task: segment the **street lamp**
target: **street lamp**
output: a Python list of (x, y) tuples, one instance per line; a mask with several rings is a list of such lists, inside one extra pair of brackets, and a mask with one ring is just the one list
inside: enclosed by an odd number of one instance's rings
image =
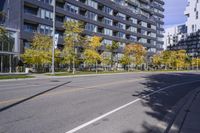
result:
[(54, 67), (55, 63), (55, 59), (54, 61), (55, 56), (54, 58), (55, 54), (55, 47), (54, 49), (55, 45), (55, 19), (56, 5), (56, 0), (51, 1), (53, 2), (53, 30), (52, 34), (53, 36), (53, 40), (52, 53), (52, 74), (55, 74), (55, 65)]

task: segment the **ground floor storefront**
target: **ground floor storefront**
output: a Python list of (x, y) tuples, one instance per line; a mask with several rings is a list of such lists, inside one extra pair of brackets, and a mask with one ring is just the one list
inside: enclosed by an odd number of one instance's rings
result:
[(18, 71), (17, 69), (19, 68), (17, 68), (18, 64), (18, 56), (14, 54), (7, 54), (3, 53), (5, 54), (0, 53), (0, 73), (10, 73)]

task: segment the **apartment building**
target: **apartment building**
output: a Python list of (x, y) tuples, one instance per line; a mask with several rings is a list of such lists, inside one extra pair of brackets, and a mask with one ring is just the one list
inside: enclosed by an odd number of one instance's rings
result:
[[(162, 50), (163, 46), (163, 23), (164, 25), (163, 18), (164, 18), (163, 11), (164, 11), (163, 7), (164, 3), (163, 0), (56, 0), (56, 33), (60, 35), (59, 41), (59, 45), (62, 45), (63, 39), (62, 39), (64, 32), (63, 26), (63, 22), (71, 20), (78, 20), (84, 22), (85, 29), (84, 34), (90, 36), (96, 35), (103, 37), (102, 45), (107, 44), (111, 44), (113, 40), (119, 42), (123, 48), (127, 43), (137, 42), (143, 44), (147, 48), (149, 52), (156, 52)], [(20, 32), (20, 38), (21, 50), (22, 52), (24, 47), (29, 47), (34, 33), (38, 32), (43, 34), (52, 35), (52, 23), (53, 13), (52, 0), (1, 0), (0, 5), (4, 5), (2, 7), (3, 12), (5, 12), (7, 16), (4, 25), (11, 28), (18, 29)]]
[[(188, 0), (188, 4), (184, 13), (187, 17), (187, 20), (184, 27), (182, 25), (182, 29), (186, 29), (187, 32), (184, 31), (186, 30), (182, 30), (181, 35), (180, 33), (170, 32), (171, 36), (168, 34), (169, 29), (166, 29), (165, 36), (165, 40), (164, 38), (165, 43), (168, 47), (168, 49), (173, 50), (178, 50), (183, 49), (187, 51), (188, 55), (189, 55), (192, 57), (200, 57), (200, 15), (199, 17), (200, 9), (200, 1), (198, 0)], [(176, 27), (171, 27), (171, 29), (176, 29)], [(170, 39), (171, 41), (171, 42), (169, 41)], [(187, 28), (184, 28), (185, 27)]]
[(172, 45), (168, 46), (168, 49), (173, 50), (179, 50), (183, 49), (186, 50), (187, 54), (191, 57), (200, 57), (200, 30), (199, 30), (196, 32), (192, 33), (188, 35), (183, 39), (182, 39), (175, 44), (177, 45)]
[(188, 34), (196, 32), (200, 29), (200, 0), (188, 0), (188, 4), (184, 13), (187, 17), (186, 25), (188, 28)]
[(178, 25), (171, 27), (165, 29), (164, 38), (164, 49), (167, 49), (168, 46), (172, 46), (176, 45), (179, 41), (187, 37), (187, 26), (184, 24), (180, 25)]

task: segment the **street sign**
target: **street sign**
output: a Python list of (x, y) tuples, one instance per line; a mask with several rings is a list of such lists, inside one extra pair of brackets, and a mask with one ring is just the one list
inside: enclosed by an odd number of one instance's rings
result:
[(55, 34), (55, 39), (54, 48), (56, 49), (58, 44), (59, 34)]

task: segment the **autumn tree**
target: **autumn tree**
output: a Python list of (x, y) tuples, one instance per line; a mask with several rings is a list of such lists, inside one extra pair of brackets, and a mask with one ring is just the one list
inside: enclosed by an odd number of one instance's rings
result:
[(115, 41), (114, 42), (113, 40), (111, 45), (107, 45), (106, 47), (111, 54), (111, 67), (113, 70), (113, 66), (115, 62), (114, 61), (114, 56), (115, 56), (117, 51), (119, 47), (119, 43)]
[[(50, 36), (39, 34), (35, 34), (35, 35), (32, 41), (31, 46), (30, 48), (25, 49), (25, 52), (21, 56), (24, 61), (24, 63), (35, 66), (37, 70), (38, 70), (40, 66), (44, 67), (44, 65), (49, 65), (51, 64), (52, 52), (52, 38)], [(55, 57), (58, 57), (60, 53), (59, 50), (55, 50)], [(54, 61), (58, 62), (59, 59), (57, 59)]]
[(185, 50), (180, 50), (176, 51), (176, 55), (175, 62), (177, 71), (178, 70), (181, 68), (181, 69), (184, 68), (186, 61), (187, 55)]
[(132, 62), (131, 57), (126, 54), (124, 54), (120, 60), (120, 62), (124, 67), (124, 69), (127, 68), (129, 72), (129, 66), (131, 63)]
[(96, 73), (97, 71), (97, 67), (98, 61), (101, 61), (102, 59), (101, 55), (98, 53), (98, 49), (101, 45), (101, 37), (95, 36), (94, 36), (90, 38), (90, 40), (85, 48), (84, 55), (85, 63), (89, 65), (89, 66), (91, 65), (95, 65), (96, 69)]
[(133, 46), (133, 50), (135, 59), (134, 62), (136, 65), (136, 67), (144, 63), (145, 63), (145, 56), (147, 52), (145, 48), (144, 49), (143, 45), (139, 44), (134, 44)]
[(156, 67), (160, 67), (162, 63), (162, 59), (161, 54), (155, 54), (154, 56), (153, 54), (152, 61), (153, 65), (158, 66)]
[(111, 60), (111, 53), (106, 52), (104, 51), (101, 55), (102, 61), (103, 62), (101, 62), (104, 67), (105, 70), (105, 67), (107, 71), (108, 66), (110, 66), (112, 61)]
[(175, 64), (176, 52), (175, 51), (171, 51), (168, 50), (161, 52), (162, 62), (163, 66), (164, 64), (165, 70), (166, 70), (170, 68), (175, 66)]
[(130, 44), (126, 46), (124, 52), (125, 55), (128, 56), (129, 56), (129, 58), (133, 57), (133, 62), (136, 66), (137, 67), (143, 63), (145, 62), (145, 56), (147, 52), (145, 48), (140, 44)]
[(194, 68), (195, 66), (198, 71), (200, 64), (200, 58), (196, 57), (197, 58), (192, 58), (191, 63)]
[(83, 46), (84, 44), (83, 40), (85, 40), (81, 35), (84, 29), (82, 23), (77, 21), (66, 21), (64, 24), (65, 33), (64, 34), (64, 47), (62, 51), (63, 60), (62, 63), (65, 64), (69, 64), (70, 66), (70, 71), (72, 68), (72, 64), (73, 66), (73, 73), (75, 70), (75, 65), (78, 59), (78, 52), (77, 52), (79, 47)]

